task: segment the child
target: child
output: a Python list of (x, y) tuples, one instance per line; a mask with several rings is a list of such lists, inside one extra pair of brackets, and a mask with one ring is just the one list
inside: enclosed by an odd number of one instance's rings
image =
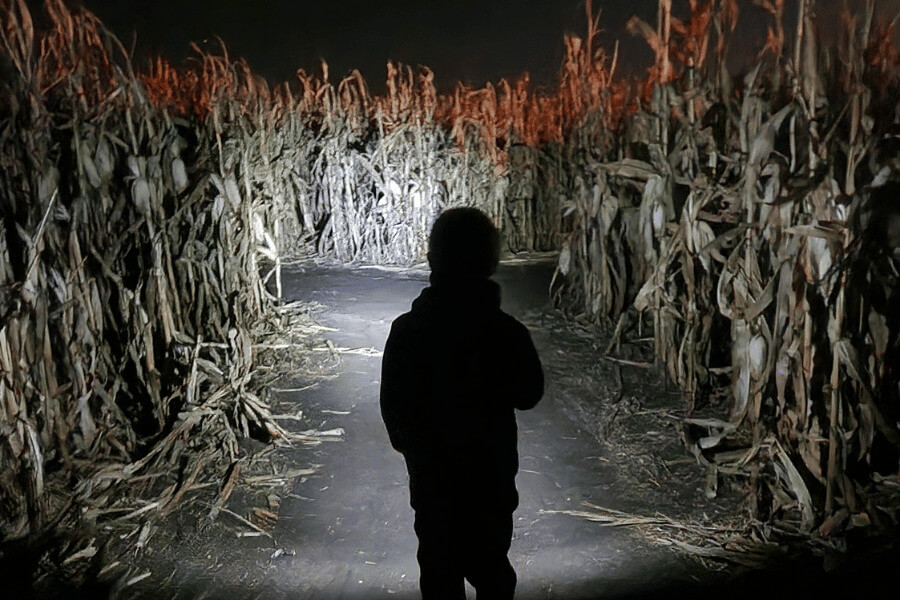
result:
[(514, 479), (518, 469), (516, 410), (533, 409), (543, 394), (544, 379), (541, 364), (526, 327), (500, 309), (500, 288), (488, 278), (495, 272), (499, 256), (500, 234), (486, 215), (475, 208), (458, 208), (446, 211), (435, 221), (429, 242), (430, 286), (413, 302), (411, 311), (395, 319), (384, 350), (381, 386), (381, 412), (393, 447), (404, 455), (409, 475), (411, 504), (415, 512), (415, 529), (419, 542), (420, 587), (424, 600), (440, 598), (465, 600), (465, 579), (475, 587), (479, 600), (512, 599), (517, 577), (508, 559), (513, 527), (512, 514), (519, 501)]

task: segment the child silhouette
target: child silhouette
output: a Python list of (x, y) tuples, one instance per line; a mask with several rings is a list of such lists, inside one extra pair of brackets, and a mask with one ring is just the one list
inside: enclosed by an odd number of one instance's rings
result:
[(473, 207), (446, 210), (434, 223), (429, 242), (430, 284), (412, 304), (411, 310), (394, 321), (383, 355), (380, 408), (393, 447), (404, 455), (409, 475), (411, 505), (415, 512), (415, 529), (419, 542), (420, 588), (424, 600), (443, 599), (465, 600), (465, 579), (473, 585), (480, 600), (513, 599), (517, 576), (508, 559), (513, 527), (512, 514), (519, 501), (514, 479), (518, 470), (516, 411), (533, 408), (542, 397), (544, 384), (541, 364), (526, 327), (500, 309), (500, 287), (489, 279), (498, 266), (500, 234), (486, 215)]

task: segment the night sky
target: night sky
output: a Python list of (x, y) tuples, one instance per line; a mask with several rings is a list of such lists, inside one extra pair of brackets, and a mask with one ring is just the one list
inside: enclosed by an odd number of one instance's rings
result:
[[(83, 4), (98, 15), (129, 49), (134, 44), (137, 65), (160, 53), (176, 63), (191, 55), (189, 44), (193, 40), (205, 48), (216, 48), (215, 35), (223, 39), (232, 55), (245, 57), (254, 71), (273, 82), (291, 80), (298, 68), (317, 71), (321, 58), (329, 63), (332, 82), (338, 80), (357, 67), (375, 91), (381, 90), (387, 59), (433, 68), (439, 89), (448, 90), (457, 80), (476, 85), (529, 72), (534, 83), (552, 83), (562, 60), (564, 31), (583, 35), (586, 28), (584, 0), (336, 0), (315, 2), (304, 0), (83, 0)], [(638, 72), (651, 63), (652, 57), (644, 42), (626, 33), (624, 24), (633, 13), (655, 23), (657, 0), (594, 0), (594, 9), (602, 9), (601, 26), (605, 31), (600, 42), (610, 49), (618, 38), (624, 71)], [(733, 43), (732, 64), (738, 69), (742, 58), (753, 54), (765, 37), (766, 15), (749, 0), (739, 0), (742, 12), (741, 25)], [(844, 0), (818, 0), (819, 10), (832, 24)], [(895, 15), (900, 9), (900, 0), (876, 0), (883, 15)], [(675, 0), (676, 12), (683, 11), (687, 0)], [(41, 0), (28, 0), (29, 5), (40, 7)], [(796, 0), (786, 0), (791, 13)], [(862, 4), (861, 0), (846, 0), (852, 4)]]

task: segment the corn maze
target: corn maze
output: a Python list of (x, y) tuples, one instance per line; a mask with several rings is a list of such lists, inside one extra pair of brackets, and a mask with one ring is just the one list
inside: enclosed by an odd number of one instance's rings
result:
[[(312, 255), (347, 263), (410, 264), (423, 259), (431, 223), (446, 206), (478, 206), (497, 222), (509, 251), (560, 251), (552, 293), (559, 308), (593, 322), (613, 324), (618, 338), (634, 327), (650, 327), (659, 363), (685, 393), (689, 448), (711, 475), (745, 478), (752, 516), (804, 535), (828, 535), (847, 527), (888, 525), (887, 495), (895, 498), (900, 452), (900, 317), (897, 105), (900, 57), (892, 43), (893, 25), (876, 14), (873, 0), (853, 4), (840, 44), (824, 45), (815, 33), (814, 0), (761, 0), (772, 26), (753, 66), (736, 80), (725, 70), (726, 42), (741, 18), (735, 0), (692, 1), (689, 20), (673, 18), (670, 0), (660, 0), (657, 24), (633, 20), (628, 27), (647, 41), (657, 58), (642, 83), (617, 78), (617, 56), (598, 48), (599, 23), (588, 2), (588, 35), (567, 37), (557, 87), (546, 93), (533, 91), (527, 78), (439, 95), (430, 70), (388, 63), (385, 94), (373, 95), (358, 72), (332, 84), (327, 69), (273, 87), (226, 53), (197, 55), (193, 68), (180, 69), (160, 60), (141, 70), (93, 14), (46, 0), (50, 28), (36, 32), (24, 0), (3, 0), (0, 86), (0, 538), (13, 539), (41, 532), (71, 499), (103, 515), (127, 481), (187, 460), (185, 480), (153, 492), (157, 508), (173, 507), (196, 480), (219, 476), (236, 455), (243, 435), (289, 441), (293, 436), (271, 419), (258, 366), (268, 341), (291, 331), (291, 314), (280, 301), (283, 261)], [(786, 31), (787, 11), (795, 11), (796, 31)]]

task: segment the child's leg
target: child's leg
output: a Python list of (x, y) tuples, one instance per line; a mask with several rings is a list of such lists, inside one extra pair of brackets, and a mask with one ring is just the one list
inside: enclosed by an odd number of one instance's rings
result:
[(512, 514), (507, 512), (494, 512), (485, 514), (471, 515), (469, 530), (472, 534), (469, 540), (469, 553), (466, 563), (466, 577), (476, 589), (478, 600), (512, 600), (517, 582), (516, 574), (508, 559), (508, 553), (511, 542), (513, 526)]
[(461, 547), (459, 537), (461, 532), (459, 525), (449, 518), (445, 511), (425, 511), (420, 509), (416, 511), (414, 527), (419, 541), (417, 554), (420, 570), (419, 586), (424, 600), (465, 600), (465, 582), (459, 556)]

